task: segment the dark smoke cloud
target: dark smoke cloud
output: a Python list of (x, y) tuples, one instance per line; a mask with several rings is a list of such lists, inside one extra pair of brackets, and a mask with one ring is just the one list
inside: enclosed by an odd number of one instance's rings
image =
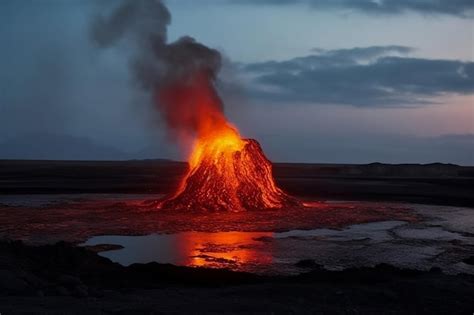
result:
[[(200, 79), (207, 80), (207, 86), (219, 100), (214, 90), (214, 82), (221, 65), (221, 56), (218, 51), (207, 47), (197, 42), (191, 37), (185, 36), (172, 43), (167, 43), (167, 28), (171, 21), (170, 13), (163, 3), (157, 0), (125, 0), (108, 15), (99, 15), (92, 24), (92, 38), (99, 47), (105, 48), (126, 43), (123, 48), (132, 49), (130, 61), (130, 69), (139, 86), (148, 92), (157, 106), (170, 129), (179, 133), (196, 132), (193, 121), (197, 120), (199, 102), (193, 101), (191, 96), (184, 101), (180, 97), (168, 101), (158, 100), (159, 96), (163, 89), (179, 87), (181, 91), (193, 93), (192, 82), (199, 75)], [(221, 111), (221, 101), (216, 101), (215, 106), (217, 111)]]

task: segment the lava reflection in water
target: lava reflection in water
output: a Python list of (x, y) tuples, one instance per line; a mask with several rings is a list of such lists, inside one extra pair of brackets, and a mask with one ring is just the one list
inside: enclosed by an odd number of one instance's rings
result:
[(115, 244), (123, 246), (123, 249), (102, 252), (101, 255), (124, 265), (129, 265), (133, 263), (146, 263), (155, 261), (161, 263), (169, 263), (177, 265), (200, 267), (225, 268), (239, 270), (241, 265), (271, 265), (272, 259), (271, 240), (274, 233), (266, 232), (217, 232), (213, 233), (203, 232), (185, 232), (174, 234), (155, 234), (144, 236), (96, 236), (82, 245), (91, 246), (102, 244)]

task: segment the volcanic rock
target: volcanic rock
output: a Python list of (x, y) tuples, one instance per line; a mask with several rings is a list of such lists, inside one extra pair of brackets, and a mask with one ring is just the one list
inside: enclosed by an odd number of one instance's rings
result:
[(238, 139), (243, 142), (241, 149), (227, 149), (216, 151), (214, 143), (202, 146), (202, 157), (199, 163), (189, 171), (188, 175), (183, 182), (182, 186), (176, 195), (163, 201), (160, 206), (161, 209), (171, 209), (181, 211), (243, 211), (247, 210), (254, 211), (269, 209), (288, 209), (301, 206), (298, 200), (288, 195), (276, 186), (272, 172), (272, 164), (265, 156), (258, 142), (252, 139)]
[(14, 273), (8, 270), (0, 270), (0, 294), (20, 294), (25, 292), (29, 290), (28, 284)]

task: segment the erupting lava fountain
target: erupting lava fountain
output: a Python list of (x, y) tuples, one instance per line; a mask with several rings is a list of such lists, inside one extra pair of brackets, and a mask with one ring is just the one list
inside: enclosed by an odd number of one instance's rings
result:
[(158, 204), (160, 209), (211, 211), (235, 211), (277, 209), (286, 209), (302, 206), (299, 201), (283, 192), (275, 183), (272, 172), (272, 164), (265, 156), (258, 142), (252, 139), (242, 139), (236, 127), (228, 122), (222, 110), (221, 102), (210, 81), (205, 75), (197, 75), (184, 86), (180, 85), (164, 89), (158, 96), (163, 103), (167, 104), (180, 103), (193, 103), (193, 108), (198, 110), (198, 119), (194, 119), (196, 135), (192, 152), (189, 159), (189, 169), (176, 192)]

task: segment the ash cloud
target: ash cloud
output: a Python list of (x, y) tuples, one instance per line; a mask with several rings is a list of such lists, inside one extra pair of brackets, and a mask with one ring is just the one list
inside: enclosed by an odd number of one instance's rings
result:
[[(221, 66), (221, 55), (217, 50), (209, 48), (186, 35), (171, 43), (167, 43), (167, 28), (171, 21), (171, 15), (166, 6), (160, 0), (124, 0), (110, 13), (97, 16), (92, 25), (91, 30), (92, 39), (100, 48), (117, 47), (131, 50), (130, 63), (130, 70), (138, 86), (150, 94), (152, 102), (157, 106), (171, 133), (189, 133), (196, 132), (195, 121), (200, 117), (193, 117), (200, 111), (196, 108), (200, 105), (189, 98), (184, 100), (180, 98), (161, 100), (159, 96), (163, 90), (171, 88), (189, 89), (188, 93), (194, 93), (191, 86), (198, 75), (200, 79), (205, 80), (208, 88), (212, 91), (217, 101), (214, 106), (217, 111), (222, 112), (222, 105), (214, 89), (216, 76)], [(119, 46), (125, 43), (124, 47)]]

